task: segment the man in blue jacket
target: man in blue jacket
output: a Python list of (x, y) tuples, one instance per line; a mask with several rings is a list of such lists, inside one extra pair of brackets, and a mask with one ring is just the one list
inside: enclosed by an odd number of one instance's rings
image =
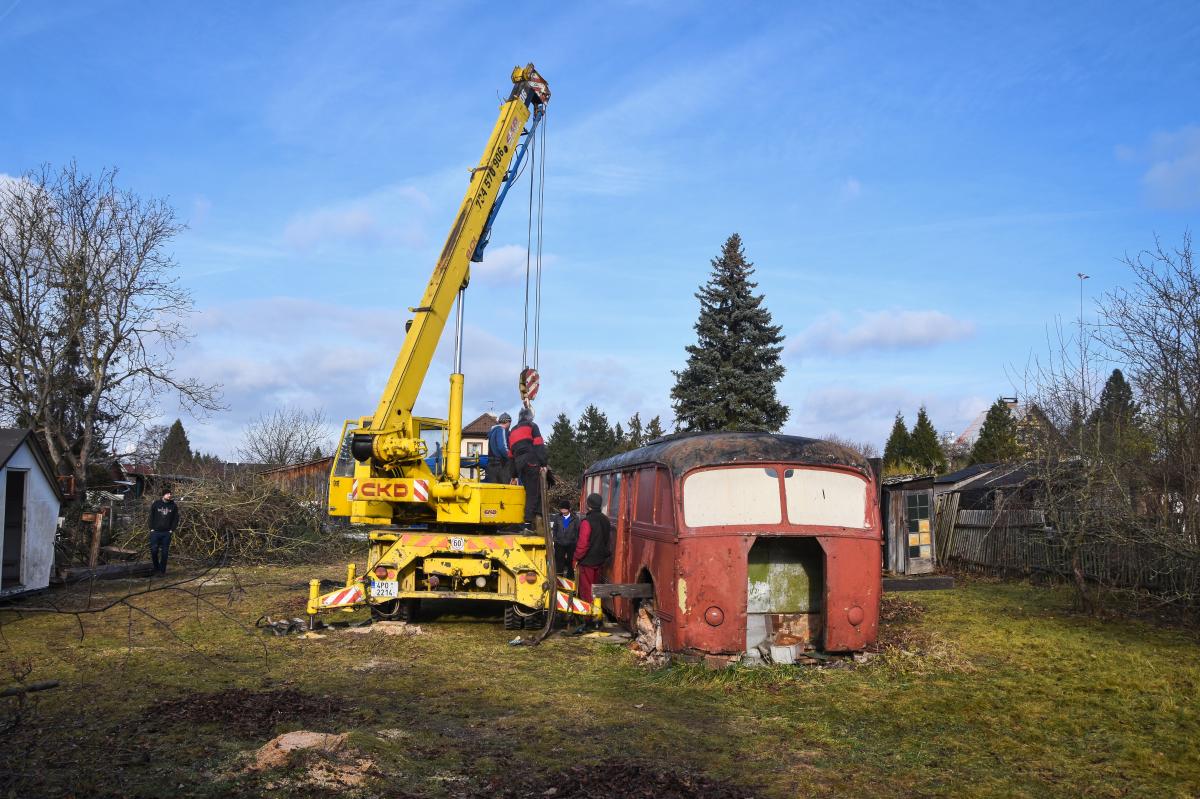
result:
[(488, 456), (484, 482), (507, 484), (511, 479), (508, 432), (512, 417), (505, 411), (500, 416), (497, 424), (492, 427), (488, 436)]

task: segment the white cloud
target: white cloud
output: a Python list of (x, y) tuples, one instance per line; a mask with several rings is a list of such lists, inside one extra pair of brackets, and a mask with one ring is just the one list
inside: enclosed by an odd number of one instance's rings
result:
[(1149, 165), (1141, 180), (1146, 200), (1155, 207), (1174, 209), (1190, 208), (1200, 205), (1200, 126), (1190, 125), (1175, 131), (1155, 133), (1145, 147), (1140, 149), (1121, 146), (1116, 149), (1117, 156), (1120, 160), (1145, 162)]
[(383, 188), (360, 198), (296, 214), (287, 224), (282, 235), (285, 245), (294, 250), (308, 252), (334, 246), (354, 245), (366, 248), (398, 245), (410, 249), (425, 246), (428, 236), (426, 225), (431, 203), (426, 193), (411, 185), (395, 185)]
[(501, 283), (524, 279), (527, 260), (527, 250), (524, 246), (508, 244), (500, 246), (490, 246), (486, 249), (483, 261), (477, 264), (472, 264), (471, 272), (472, 278), (491, 283)]
[(1187, 208), (1200, 204), (1200, 126), (1190, 126), (1174, 133), (1156, 135), (1152, 142), (1153, 162), (1143, 178), (1143, 183), (1152, 202), (1157, 205), (1170, 208)]
[(856, 177), (849, 177), (842, 182), (839, 191), (839, 199), (843, 202), (850, 202), (860, 197), (862, 193), (862, 184)]
[(896, 412), (901, 411), (910, 427), (914, 423), (918, 409), (925, 406), (935, 427), (939, 432), (960, 433), (989, 401), (976, 396), (918, 392), (907, 386), (895, 385), (864, 387), (845, 384), (836, 384), (808, 392), (794, 408), (786, 432), (815, 437), (832, 434), (873, 443), (881, 449), (890, 431)]
[(931, 310), (889, 310), (862, 313), (852, 322), (839, 313), (832, 312), (820, 318), (799, 334), (789, 340), (787, 347), (789, 354), (842, 355), (880, 351), (929, 348), (943, 343), (963, 340), (975, 334), (975, 324), (968, 320), (957, 319), (943, 312)]

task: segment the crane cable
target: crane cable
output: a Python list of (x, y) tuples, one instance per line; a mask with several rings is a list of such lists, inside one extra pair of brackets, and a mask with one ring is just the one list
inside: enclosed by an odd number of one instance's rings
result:
[[(543, 219), (546, 145), (545, 132), (547, 116), (541, 120), (542, 135), (530, 143), (529, 184), (523, 338), (522, 357), (523, 368), (537, 369), (539, 365)], [(529, 347), (531, 281), (533, 290), (533, 347), (531, 362)], [(535, 182), (537, 183), (536, 223), (536, 251), (534, 244)], [(539, 162), (538, 151), (539, 144), (541, 149), (541, 157)], [(536, 128), (532, 135), (537, 136)], [(545, 114), (544, 108), (540, 113)]]

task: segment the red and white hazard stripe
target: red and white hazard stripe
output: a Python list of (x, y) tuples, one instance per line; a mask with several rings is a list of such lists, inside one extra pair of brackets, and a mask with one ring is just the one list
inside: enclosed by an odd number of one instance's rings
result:
[(429, 484), (427, 480), (422, 480), (418, 479), (413, 481), (413, 494), (415, 499), (419, 501), (427, 501), (429, 498)]
[(361, 586), (355, 585), (327, 595), (321, 598), (321, 607), (338, 607), (348, 605), (356, 604), (364, 600), (364, 595)]
[(556, 606), (559, 611), (570, 612), (570, 599), (567, 594), (560, 591), (556, 591)]
[(558, 587), (563, 590), (573, 592), (576, 590), (576, 585), (574, 581), (564, 577), (559, 576), (557, 579)]
[(355, 501), (359, 488), (359, 480), (354, 478), (351, 489), (348, 495), (348, 501)]

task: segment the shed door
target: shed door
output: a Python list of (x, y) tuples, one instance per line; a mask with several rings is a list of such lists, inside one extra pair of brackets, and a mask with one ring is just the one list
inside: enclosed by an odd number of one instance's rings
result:
[(11, 588), (21, 584), (21, 560), (24, 549), (26, 472), (9, 469), (5, 474), (4, 512), (3, 517), (2, 544), (0, 548), (0, 589)]
[(932, 572), (934, 567), (932, 492), (928, 490), (899, 491), (902, 512), (901, 517), (899, 550), (904, 561), (903, 574), (920, 574)]

